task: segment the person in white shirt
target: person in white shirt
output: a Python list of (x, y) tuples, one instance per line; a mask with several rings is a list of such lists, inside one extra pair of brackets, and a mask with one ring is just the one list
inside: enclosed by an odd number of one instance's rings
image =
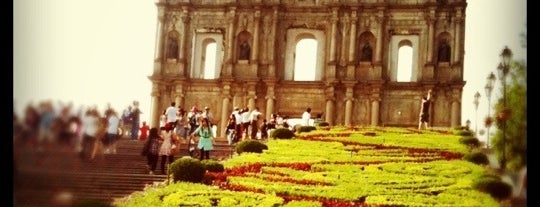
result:
[(93, 159), (93, 153), (97, 139), (99, 115), (96, 109), (92, 108), (87, 110), (82, 120), (82, 124), (83, 128), (82, 127), (83, 134), (82, 145), (82, 149), (80, 153), (80, 157), (84, 160), (89, 160)]
[(250, 116), (251, 124), (250, 122), (251, 130), (251, 139), (256, 139), (258, 131), (259, 126), (258, 124), (258, 120), (262, 113), (258, 111), (258, 107), (254, 107), (256, 108), (251, 112)]
[(108, 116), (108, 122), (106, 138), (108, 139), (108, 145), (106, 150), (105, 153), (109, 153), (116, 154), (116, 144), (118, 133), (118, 129), (120, 125), (120, 119), (117, 114), (116, 111), (112, 110)]
[(308, 107), (304, 113), (302, 115), (302, 126), (308, 126), (310, 125), (311, 113), (311, 108)]
[(235, 107), (233, 112), (232, 113), (235, 117), (236, 121), (235, 119), (236, 126), (235, 131), (236, 129), (235, 137), (235, 141), (239, 141), (241, 139), (242, 135), (242, 125), (243, 119), (240, 112), (240, 108), (239, 107)]
[(170, 129), (174, 129), (174, 128), (176, 125), (178, 110), (179, 109), (175, 106), (175, 102), (171, 102), (171, 105), (167, 108), (165, 112), (166, 116), (166, 123), (165, 127), (169, 128)]
[(246, 108), (242, 109), (240, 113), (242, 118), (242, 131), (244, 138), (248, 138), (249, 132), (250, 120), (250, 112), (248, 107), (244, 107)]

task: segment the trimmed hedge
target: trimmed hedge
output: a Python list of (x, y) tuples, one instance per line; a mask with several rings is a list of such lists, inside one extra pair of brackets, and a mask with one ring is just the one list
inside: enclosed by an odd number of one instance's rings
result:
[(298, 126), (298, 128), (296, 128), (296, 131), (299, 133), (305, 132), (309, 132), (317, 129), (315, 128), (317, 127), (311, 126)]
[(465, 155), (464, 155), (463, 159), (470, 162), (481, 165), (488, 165), (489, 163), (489, 161), (488, 156), (481, 152), (471, 152), (473, 153), (469, 153)]
[(294, 137), (295, 135), (292, 131), (287, 128), (277, 128), (273, 130), (272, 131), (270, 135), (271, 138), (282, 139), (290, 139)]
[(201, 161), (202, 166), (203, 164), (204, 169), (210, 172), (224, 172), (224, 165), (219, 162), (215, 160), (207, 160), (209, 159)]
[(200, 160), (190, 157), (186, 156), (175, 160), (170, 166), (171, 173), (173, 176), (173, 181), (180, 181), (196, 183), (200, 183), (204, 177), (205, 172), (206, 170), (204, 166)]
[(481, 146), (480, 145), (480, 140), (479, 142), (478, 138), (470, 136), (464, 136), (459, 139), (459, 142), (465, 145), (473, 148)]
[(268, 146), (258, 141), (254, 140), (245, 140), (238, 143), (237, 144), (235, 148), (235, 151), (239, 154), (245, 152), (262, 153), (263, 150), (267, 150), (268, 148)]
[(499, 200), (500, 201), (509, 198), (512, 194), (512, 187), (510, 184), (503, 182), (500, 178), (500, 177), (493, 175), (485, 175), (476, 180), (473, 184), (473, 188), (477, 189), (478, 190), (489, 194), (494, 198)]

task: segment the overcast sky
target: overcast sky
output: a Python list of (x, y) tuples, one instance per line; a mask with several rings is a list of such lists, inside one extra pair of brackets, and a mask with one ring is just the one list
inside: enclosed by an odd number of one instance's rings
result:
[[(150, 99), (151, 83), (147, 77), (152, 74), (155, 41), (157, 12), (153, 0), (15, 0), (14, 5), (14, 87), (14, 110), (19, 113), (31, 100), (35, 103), (44, 100), (71, 102), (77, 105), (96, 105), (102, 110), (108, 102), (116, 109), (120, 111), (129, 105), (134, 100), (140, 101), (144, 120), (148, 120), (150, 113)], [(487, 101), (484, 91), (487, 76), (491, 71), (495, 72), (501, 50), (507, 45), (514, 51), (514, 59), (525, 59), (527, 50), (522, 47), (520, 35), (526, 31), (526, 0), (469, 0), (466, 12), (466, 22), (464, 78), (467, 82), (464, 88), (462, 100), (463, 111), (462, 116), (462, 124), (469, 118), (474, 126), (476, 118), (473, 103), (473, 97), (476, 91), (482, 93), (478, 113), (479, 127), (487, 113)], [(496, 101), (497, 91), (491, 99)]]

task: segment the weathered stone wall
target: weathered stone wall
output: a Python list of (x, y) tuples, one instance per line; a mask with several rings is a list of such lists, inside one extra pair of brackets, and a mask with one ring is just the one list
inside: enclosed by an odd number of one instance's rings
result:
[[(209, 105), (219, 127), (223, 129), (227, 117), (235, 106), (257, 108), (268, 118), (272, 112), (298, 118), (307, 107), (312, 107), (312, 115), (322, 114), (322, 118), (331, 124), (356, 125), (417, 126), (421, 99), (429, 89), (433, 91), (430, 125), (448, 127), (460, 124), (461, 96), (463, 85), (463, 56), (466, 0), (460, 0), (288, 0), (159, 0), (155, 2), (158, 10), (158, 21), (155, 57), (153, 73), (149, 78), (152, 83), (152, 125), (157, 124), (159, 115), (173, 100), (186, 109), (196, 105), (200, 108)], [(295, 46), (301, 38), (312, 38), (318, 43), (315, 81), (293, 81)], [(409, 44), (413, 50), (411, 80), (403, 82), (397, 82), (398, 48)], [(216, 63), (212, 78), (205, 78), (206, 51), (209, 44), (216, 44)], [(363, 57), (362, 48), (368, 44), (372, 49), (369, 58)], [(439, 48), (443, 45), (450, 45), (447, 56), (441, 55)], [(243, 55), (242, 43), (248, 44), (247, 56)], [(170, 52), (171, 45), (178, 47), (177, 51)]]

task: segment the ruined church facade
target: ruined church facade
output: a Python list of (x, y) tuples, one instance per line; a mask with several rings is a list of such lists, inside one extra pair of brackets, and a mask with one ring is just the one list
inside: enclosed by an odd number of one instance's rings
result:
[[(451, 127), (461, 124), (461, 97), (464, 84), (463, 75), (465, 12), (467, 4), (465, 0), (156, 0), (158, 19), (153, 73), (149, 78), (152, 83), (151, 102), (151, 126), (158, 126), (160, 113), (173, 102), (187, 110), (196, 105), (200, 109), (207, 106), (211, 109), (219, 134), (223, 133), (228, 118), (234, 107), (258, 108), (268, 120), (272, 112), (291, 117), (300, 117), (307, 107), (311, 107), (313, 119), (317, 115), (332, 125), (418, 126), (421, 100), (432, 89), (432, 103), (430, 109), (430, 126)], [(302, 41), (310, 41), (316, 46), (308, 49), (302, 47)], [(305, 53), (315, 58), (308, 62), (298, 59)]]

